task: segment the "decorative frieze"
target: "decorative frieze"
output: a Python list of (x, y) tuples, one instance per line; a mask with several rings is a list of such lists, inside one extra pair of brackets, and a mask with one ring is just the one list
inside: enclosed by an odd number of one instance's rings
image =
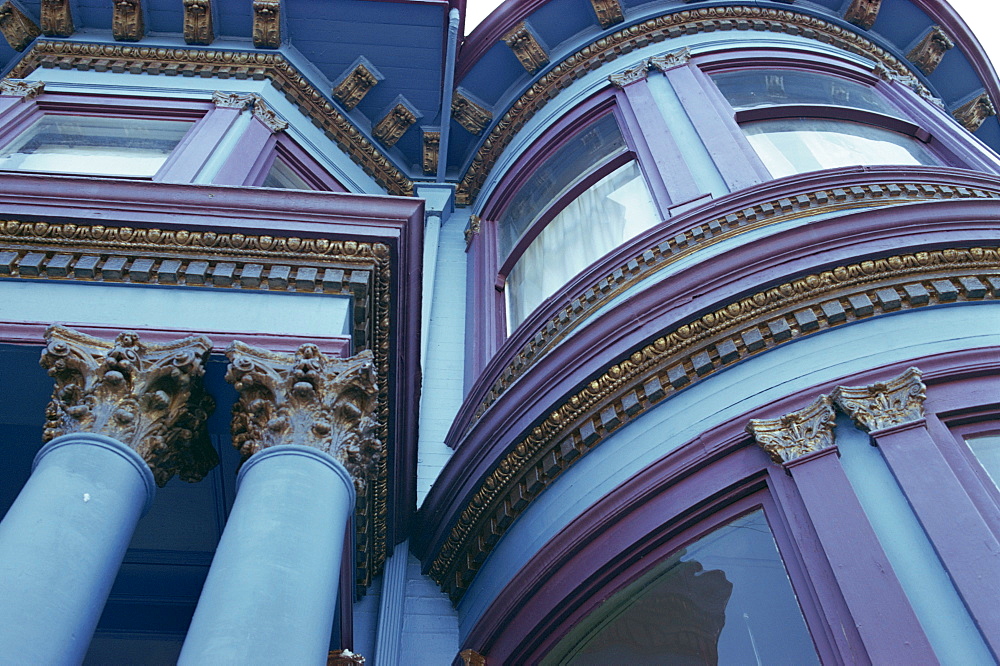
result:
[(622, 7), (619, 0), (590, 0), (598, 20), (603, 28), (608, 28), (624, 21), (624, 16)]
[(143, 12), (140, 0), (113, 0), (112, 34), (116, 41), (138, 41), (142, 39), (145, 33), (145, 28)]
[(423, 130), (423, 137), (422, 165), (424, 174), (434, 174), (437, 170), (439, 158), (440, 136), (440, 131), (434, 130)]
[(609, 75), (608, 80), (616, 87), (622, 89), (628, 85), (640, 81), (646, 80), (648, 69), (648, 60), (646, 60), (633, 67), (617, 73)]
[(215, 106), (222, 108), (233, 108), (241, 110), (245, 110), (253, 105), (258, 96), (254, 93), (241, 93), (216, 91), (213, 92), (212, 101)]
[(789, 463), (803, 456), (823, 450), (834, 446), (834, 436), (835, 414), (830, 396), (823, 395), (807, 407), (789, 413), (774, 419), (751, 419), (746, 429), (777, 464)]
[(493, 117), (491, 112), (471, 100), (460, 92), (455, 92), (452, 103), (452, 118), (468, 131), (473, 134), (481, 134), (486, 127), (488, 127)]
[(996, 110), (987, 92), (983, 92), (978, 96), (953, 111), (952, 114), (968, 131), (975, 132), (988, 117), (996, 115)]
[(312, 447), (331, 455), (346, 468), (354, 480), (359, 495), (364, 496), (366, 487), (383, 453), (381, 443), (376, 434), (375, 408), (378, 401), (377, 378), (371, 352), (366, 351), (348, 359), (327, 358), (314, 344), (302, 345), (294, 355), (272, 352), (235, 341), (225, 353), (231, 362), (225, 378), (238, 390), (239, 398), (233, 409), (233, 443), (245, 460), (258, 451), (277, 445), (290, 444)]
[(933, 26), (917, 45), (907, 54), (907, 59), (917, 66), (926, 76), (932, 74), (943, 58), (946, 52), (955, 46), (954, 42), (944, 31), (940, 26)]
[(288, 126), (288, 122), (279, 118), (274, 110), (264, 102), (260, 96), (255, 96), (253, 107), (253, 116), (266, 126), (272, 133), (277, 133), (285, 130)]
[(661, 55), (649, 58), (649, 66), (663, 72), (686, 65), (690, 62), (691, 56), (690, 48), (686, 47), (675, 51)]
[(348, 110), (353, 110), (364, 97), (380, 80), (378, 76), (361, 61), (355, 67), (332, 91), (332, 95)]
[(528, 27), (526, 23), (522, 21), (509, 31), (501, 38), (510, 47), (521, 64), (530, 74), (534, 74), (549, 62), (548, 54)]
[(42, 0), (40, 21), (42, 34), (52, 37), (69, 37), (74, 33), (75, 29), (72, 18), (69, 0)]
[(281, 43), (280, 24), (280, 0), (252, 0), (253, 16), (252, 35), (255, 47), (259, 48), (278, 49)]
[(922, 381), (920, 369), (911, 367), (901, 375), (887, 381), (859, 387), (839, 386), (833, 394), (833, 398), (838, 408), (848, 415), (858, 426), (866, 431), (874, 431), (924, 419), (923, 405), (926, 398), (926, 387)]
[(184, 16), (183, 33), (186, 44), (195, 45), (209, 45), (215, 40), (211, 4), (210, 0), (183, 0)]
[(20, 97), (25, 101), (32, 99), (44, 91), (45, 82), (39, 81), (31, 81), (20, 79), (2, 79), (0, 82), (0, 95)]
[(866, 30), (871, 29), (877, 18), (880, 8), (882, 0), (852, 0), (852, 1), (845, 13), (845, 20)]
[(17, 51), (22, 51), (37, 37), (41, 34), (39, 27), (9, 0), (0, 4), (0, 30), (10, 47)]
[(75, 431), (99, 434), (116, 439), (133, 449), (149, 464), (158, 485), (162, 486), (176, 474), (186, 481), (199, 481), (219, 462), (208, 438), (205, 423), (215, 404), (203, 389), (202, 378), (212, 342), (204, 336), (190, 337), (164, 345), (144, 344), (135, 333), (122, 332), (113, 342), (96, 338), (59, 326), (47, 329), (41, 364), (56, 383), (46, 414), (44, 442)]
[(387, 147), (392, 147), (417, 120), (417, 115), (405, 103), (399, 102), (375, 125), (372, 132), (374, 137), (378, 139)]

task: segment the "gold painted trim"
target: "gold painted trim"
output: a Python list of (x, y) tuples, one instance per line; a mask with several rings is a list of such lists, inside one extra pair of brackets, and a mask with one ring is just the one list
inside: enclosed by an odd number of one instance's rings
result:
[(814, 39), (869, 58), (900, 74), (909, 74), (907, 66), (888, 52), (856, 33), (818, 18), (803, 15), (789, 10), (743, 6), (691, 9), (665, 15), (633, 25), (601, 38), (565, 59), (532, 84), (506, 112), (481, 145), (460, 183), (456, 193), (456, 203), (467, 206), (475, 198), (500, 155), (523, 125), (561, 91), (589, 72), (622, 55), (652, 43), (699, 32), (718, 31), (758, 31), (788, 33)]
[(152, 74), (264, 80), (270, 80), (273, 86), (284, 94), (315, 124), (390, 194), (408, 196), (413, 194), (413, 183), (353, 124), (344, 116), (280, 54), (231, 51), (149, 47), (109, 44), (91, 44), (75, 42), (56, 42), (43, 40), (36, 43), (8, 76), (12, 78), (24, 78), (39, 68), (55, 68)]
[(212, 13), (211, 0), (183, 0), (184, 15), (183, 32), (185, 43), (193, 45), (210, 45), (215, 39)]
[[(349, 295), (353, 298), (354, 351), (372, 350), (378, 378), (377, 433), (384, 446), (389, 434), (389, 354), (391, 263), (390, 249), (386, 244), (323, 239), (192, 231), (0, 220), (0, 277), (9, 278), (143, 284)], [(386, 554), (388, 483), (387, 456), (383, 455), (367, 496), (357, 497), (357, 585), (363, 590), (381, 570)]]
[(432, 564), (429, 573), (457, 603), (491, 550), (512, 522), (549, 483), (607, 436), (677, 392), (730, 365), (782, 345), (831, 328), (900, 311), (947, 303), (1000, 300), (1000, 250), (996, 248), (971, 248), (921, 252), (868, 260), (804, 276), (723, 305), (699, 318), (668, 328), (664, 334), (634, 351), (625, 360), (605, 367), (603, 373), (550, 410), (547, 417), (519, 439), (482, 483), (462, 512)]
[(70, 37), (75, 31), (69, 0), (41, 0), (41, 6), (40, 25), (42, 34), (52, 37)]
[[(0, 31), (12, 49), (22, 51), (37, 37), (41, 34), (39, 27), (12, 2), (8, 0), (0, 4)], [(15, 76), (8, 74), (12, 78), (24, 78)]]

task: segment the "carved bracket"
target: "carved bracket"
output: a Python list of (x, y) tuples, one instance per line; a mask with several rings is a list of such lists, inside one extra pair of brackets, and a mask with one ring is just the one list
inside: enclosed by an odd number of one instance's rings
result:
[(283, 120), (277, 116), (276, 112), (267, 105), (259, 95), (254, 95), (253, 111), (253, 116), (261, 122), (274, 134), (285, 130), (288, 126), (288, 122)]
[(918, 44), (907, 54), (907, 59), (912, 62), (926, 75), (930, 75), (937, 68), (947, 51), (954, 47), (954, 42), (944, 31), (940, 26), (933, 26)]
[(418, 119), (418, 113), (407, 104), (401, 97), (397, 97), (397, 103), (373, 128), (372, 134), (387, 147), (392, 147)]
[(382, 78), (376, 69), (365, 61), (359, 61), (349, 73), (332, 89), (332, 95), (348, 110), (353, 110), (364, 97)]
[(37, 25), (9, 0), (0, 4), (0, 31), (10, 46), (17, 51), (23, 51), (41, 32)]
[(619, 0), (590, 0), (599, 22), (603, 28), (608, 28), (624, 21), (624, 16), (622, 7)]
[(43, 92), (45, 84), (40, 81), (31, 81), (20, 79), (2, 79), (0, 82), (0, 95), (21, 97), (23, 101), (29, 100)]
[(332, 651), (328, 653), (327, 662), (326, 666), (363, 666), (366, 662), (365, 657), (359, 654), (353, 652), (347, 649)]
[(510, 47), (521, 64), (529, 73), (533, 74), (549, 63), (549, 56), (523, 20), (501, 38)]
[(70, 9), (69, 0), (42, 0), (40, 21), (42, 34), (53, 37), (70, 37), (75, 31)]
[(835, 414), (830, 396), (822, 395), (809, 406), (774, 419), (751, 419), (746, 429), (777, 464), (791, 462), (800, 457), (834, 446), (834, 428)]
[(232, 108), (244, 110), (252, 106), (257, 96), (253, 93), (241, 93), (217, 91), (213, 92), (212, 101), (215, 106), (221, 108)]
[(423, 172), (426, 174), (432, 174), (436, 173), (439, 159), (440, 135), (440, 131), (436, 130), (425, 130), (423, 132), (423, 149), (422, 160)]
[(882, 0), (853, 0), (845, 13), (845, 20), (866, 30), (871, 29), (877, 18)]
[(144, 344), (135, 333), (123, 332), (112, 342), (54, 325), (47, 330), (45, 337), (47, 345), (39, 361), (56, 383), (46, 414), (44, 441), (73, 432), (97, 433), (117, 439), (137, 452), (149, 464), (158, 485), (162, 486), (176, 474), (187, 482), (199, 481), (218, 463), (217, 455), (208, 438), (205, 423), (215, 404), (203, 390), (202, 379), (212, 342), (204, 336), (189, 337), (164, 345)]
[(953, 111), (952, 114), (968, 131), (975, 132), (988, 117), (996, 115), (996, 110), (987, 92), (984, 92), (977, 97)]
[(183, 34), (186, 43), (192, 45), (210, 45), (214, 40), (214, 31), (211, 4), (210, 0), (183, 0), (184, 15)]
[(145, 33), (144, 17), (140, 0), (114, 0), (112, 32), (116, 41), (140, 41)]
[(922, 381), (920, 369), (911, 367), (901, 375), (886, 382), (881, 382), (859, 387), (840, 386), (833, 394), (833, 399), (839, 409), (849, 416), (858, 426), (866, 431), (878, 430), (922, 419), (924, 415), (923, 405), (926, 398), (926, 388)]
[(258, 48), (278, 49), (281, 43), (280, 24), (280, 0), (253, 0), (252, 6), (253, 10), (253, 25), (252, 32), (254, 45)]
[(486, 666), (486, 661), (485, 657), (476, 651), (471, 649), (467, 649), (460, 652), (459, 656), (463, 661), (463, 666)]
[(363, 496), (370, 474), (374, 474), (382, 453), (382, 444), (376, 436), (375, 410), (379, 398), (372, 353), (368, 350), (345, 360), (328, 358), (313, 344), (304, 345), (293, 355), (272, 352), (234, 341), (226, 353), (231, 362), (226, 378), (241, 395), (233, 409), (233, 442), (245, 460), (258, 451), (281, 444), (296, 444), (312, 447), (328, 453), (341, 462), (354, 478), (359, 497)]
[(478, 135), (490, 124), (493, 118), (492, 113), (482, 106), (474, 102), (460, 92), (456, 91), (453, 97), (452, 106), (452, 118), (470, 133)]

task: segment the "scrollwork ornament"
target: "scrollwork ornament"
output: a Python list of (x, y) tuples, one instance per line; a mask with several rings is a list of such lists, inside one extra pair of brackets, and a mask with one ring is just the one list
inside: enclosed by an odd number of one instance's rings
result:
[(212, 399), (204, 392), (202, 378), (212, 342), (203, 336), (194, 336), (163, 345), (145, 344), (132, 332), (121, 332), (113, 342), (93, 337), (55, 324), (46, 331), (46, 345), (40, 363), (56, 383), (46, 414), (44, 441), (75, 432), (96, 433), (116, 439), (134, 450), (149, 464), (158, 485), (162, 486), (176, 474), (186, 481), (198, 481), (219, 462), (208, 438), (205, 423), (214, 406)]
[(689, 63), (692, 55), (689, 48), (685, 47), (684, 48), (658, 56), (650, 57), (649, 62), (650, 66), (662, 72), (665, 72), (672, 69), (683, 66)]
[(246, 109), (255, 103), (256, 95), (253, 93), (243, 93), (214, 91), (212, 99), (214, 105), (221, 108), (234, 108), (242, 110)]
[(210, 45), (214, 40), (214, 32), (210, 0), (183, 0), (184, 14), (183, 34), (186, 43), (194, 45)]
[(923, 407), (926, 396), (926, 387), (922, 381), (919, 368), (911, 367), (899, 376), (887, 381), (859, 387), (839, 386), (833, 394), (833, 399), (839, 409), (851, 417), (858, 426), (867, 431), (879, 430), (919, 420), (925, 417)]
[(808, 406), (774, 419), (751, 419), (746, 429), (777, 464), (789, 463), (803, 456), (823, 450), (834, 446), (834, 430), (835, 414), (830, 396), (823, 395)]
[(292, 444), (307, 446), (329, 453), (345, 467), (354, 479), (359, 497), (364, 495), (367, 483), (375, 472), (382, 455), (382, 445), (376, 434), (378, 425), (375, 412), (378, 401), (378, 390), (372, 352), (366, 351), (347, 359), (329, 359), (313, 344), (302, 345), (295, 354), (274, 353), (235, 340), (226, 351), (231, 363), (225, 378), (239, 391), (239, 399), (233, 408), (233, 443), (245, 460), (258, 451), (277, 445)]
[(21, 97), (23, 102), (35, 97), (44, 91), (45, 82), (39, 81), (31, 81), (19, 79), (2, 79), (0, 82), (0, 95)]
[(649, 65), (648, 61), (643, 61), (637, 65), (615, 74), (609, 75), (608, 79), (616, 88), (624, 89), (627, 85), (641, 81), (646, 80)]
[(288, 123), (277, 116), (276, 112), (267, 105), (259, 95), (254, 95), (253, 115), (273, 133), (278, 133), (287, 129)]

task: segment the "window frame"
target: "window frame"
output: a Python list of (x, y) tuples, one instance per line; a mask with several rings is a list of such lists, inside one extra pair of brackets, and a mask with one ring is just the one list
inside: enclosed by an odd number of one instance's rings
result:
[(262, 149), (260, 158), (253, 166), (242, 184), (246, 186), (261, 187), (268, 174), (276, 161), (280, 159), (286, 163), (292, 171), (310, 186), (312, 191), (347, 192), (348, 190), (335, 178), (309, 153), (290, 137), (283, 132), (272, 136)]

